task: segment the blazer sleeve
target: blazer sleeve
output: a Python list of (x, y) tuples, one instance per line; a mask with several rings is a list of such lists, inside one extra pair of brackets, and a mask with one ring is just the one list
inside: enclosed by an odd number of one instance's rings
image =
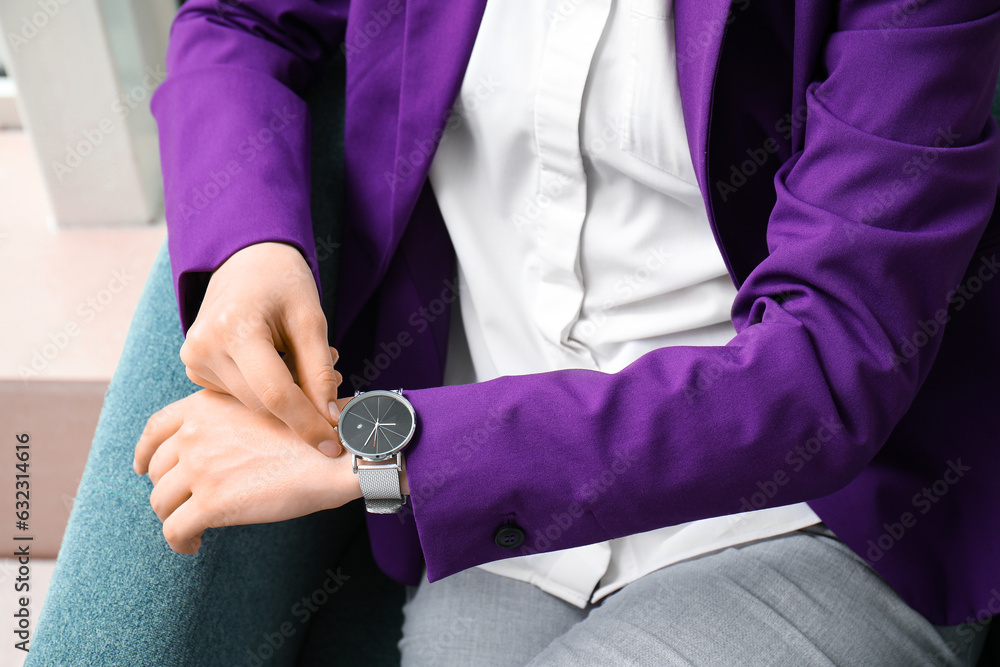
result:
[[(953, 298), (991, 213), (997, 193), (1000, 138), (989, 111), (1000, 59), (1000, 2), (926, 3), (899, 24), (893, 18), (898, 2), (849, 0), (835, 4), (833, 25), (822, 54), (826, 70), (806, 90), (807, 117), (802, 144), (775, 176), (777, 199), (766, 230), (769, 253), (740, 287), (732, 314), (738, 335), (724, 347), (660, 347), (615, 374), (573, 369), (498, 378), (475, 384), (404, 391), (416, 408), (421, 426), (406, 456), (413, 514), (431, 582), (477, 564), (513, 556), (568, 548), (705, 518), (741, 512), (759, 484), (784, 476), (773, 506), (810, 500), (838, 491), (865, 468), (909, 407), (938, 352), (941, 335), (918, 337), (922, 323), (938, 320)], [(498, 527), (513, 523), (525, 530), (521, 549), (504, 549), (493, 542)]]
[(182, 327), (185, 334), (196, 316), (211, 273), (237, 250), (261, 241), (283, 241), (302, 251), (320, 287), (309, 205), (310, 115), (299, 93), (315, 78), (321, 64), (344, 39), (348, 0), (187, 0), (172, 23), (167, 59), (167, 77), (151, 99), (151, 108), (158, 125), (169, 249)]

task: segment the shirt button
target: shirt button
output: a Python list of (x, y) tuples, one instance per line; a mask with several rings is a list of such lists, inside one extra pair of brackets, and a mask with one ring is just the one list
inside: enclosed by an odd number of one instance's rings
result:
[(523, 543), (525, 535), (523, 529), (514, 525), (507, 525), (497, 530), (495, 537), (495, 543), (500, 547), (506, 549), (510, 549), (518, 547)]

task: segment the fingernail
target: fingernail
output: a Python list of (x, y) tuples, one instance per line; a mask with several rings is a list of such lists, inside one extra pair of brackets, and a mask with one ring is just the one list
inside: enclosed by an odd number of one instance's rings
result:
[(137, 459), (133, 459), (133, 469), (136, 474), (139, 474), (138, 464)]
[(319, 443), (318, 449), (323, 453), (329, 457), (336, 457), (339, 453), (340, 446), (333, 440), (329, 440)]
[(328, 408), (332, 419), (339, 419), (341, 412), (339, 407), (336, 401), (329, 401)]

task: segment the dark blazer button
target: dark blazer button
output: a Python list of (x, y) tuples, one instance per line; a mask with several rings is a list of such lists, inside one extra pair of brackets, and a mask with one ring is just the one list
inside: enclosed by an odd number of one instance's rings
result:
[(519, 546), (523, 543), (525, 535), (523, 529), (514, 525), (506, 525), (498, 530), (495, 535), (495, 543), (502, 548), (509, 549), (515, 548)]

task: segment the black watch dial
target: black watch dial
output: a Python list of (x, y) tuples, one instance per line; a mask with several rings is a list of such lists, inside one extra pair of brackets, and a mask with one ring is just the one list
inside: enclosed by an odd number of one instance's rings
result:
[(346, 446), (356, 454), (366, 457), (383, 457), (393, 454), (399, 450), (409, 441), (414, 429), (414, 417), (408, 403), (392, 392), (373, 391), (357, 397), (353, 403), (345, 409), (339, 421), (339, 431)]

